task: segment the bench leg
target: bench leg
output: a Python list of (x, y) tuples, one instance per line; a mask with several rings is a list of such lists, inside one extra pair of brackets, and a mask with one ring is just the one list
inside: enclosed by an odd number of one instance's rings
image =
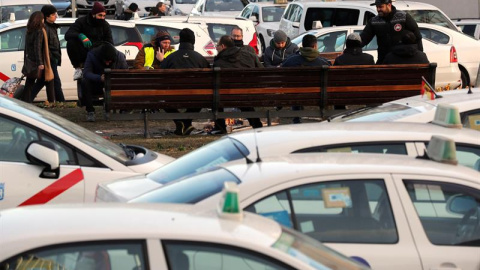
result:
[(145, 110), (143, 111), (144, 117), (144, 138), (150, 138), (149, 128), (148, 125), (148, 121), (147, 110)]
[(270, 110), (267, 110), (267, 126), (271, 126), (271, 117)]

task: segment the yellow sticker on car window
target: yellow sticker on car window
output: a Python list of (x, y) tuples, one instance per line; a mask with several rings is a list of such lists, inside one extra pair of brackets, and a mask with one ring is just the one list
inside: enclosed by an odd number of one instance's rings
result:
[(341, 148), (335, 148), (327, 149), (327, 152), (339, 152), (348, 153), (352, 152), (352, 151), (351, 147), (343, 147)]
[(322, 190), (322, 195), (324, 202), (326, 208), (351, 208), (352, 206), (352, 202), (351, 197), (350, 190), (347, 186), (343, 188), (326, 188)]

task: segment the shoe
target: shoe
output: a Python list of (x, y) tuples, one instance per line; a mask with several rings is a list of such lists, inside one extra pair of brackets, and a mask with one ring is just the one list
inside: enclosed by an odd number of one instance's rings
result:
[(215, 135), (222, 135), (227, 134), (227, 131), (226, 130), (214, 128), (214, 129), (209, 132), (208, 133), (208, 134)]
[(184, 133), (184, 126), (183, 122), (179, 121), (174, 121), (176, 126), (176, 128), (174, 132), (175, 135), (183, 135)]
[(95, 112), (87, 112), (86, 121), (91, 122), (95, 122)]
[(185, 128), (183, 132), (183, 135), (186, 136), (191, 134), (195, 129), (193, 126), (188, 126), (190, 127)]
[(74, 78), (74, 80), (78, 80), (82, 78), (83, 73), (81, 68), (76, 68), (74, 72), (73, 80)]

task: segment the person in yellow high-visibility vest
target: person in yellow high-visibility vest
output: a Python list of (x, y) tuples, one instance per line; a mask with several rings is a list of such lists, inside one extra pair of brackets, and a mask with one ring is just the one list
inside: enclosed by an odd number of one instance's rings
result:
[(141, 50), (137, 53), (134, 63), (134, 69), (160, 69), (160, 63), (169, 55), (175, 51), (171, 44), (171, 38), (168, 32), (161, 30), (153, 37), (150, 43), (145, 44)]

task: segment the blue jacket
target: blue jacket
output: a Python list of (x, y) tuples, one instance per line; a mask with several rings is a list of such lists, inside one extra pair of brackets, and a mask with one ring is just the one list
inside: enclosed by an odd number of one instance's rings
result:
[(322, 57), (320, 57), (318, 51), (315, 49), (307, 47), (307, 48), (303, 47), (302, 46), (297, 53), (289, 57), (283, 62), (281, 66), (284, 67), (288, 67), (311, 66), (321, 66), (325, 65), (330, 66), (330, 62), (326, 59)]
[(102, 83), (101, 76), (104, 72), (105, 68), (118, 69), (128, 69), (128, 66), (125, 55), (121, 52), (117, 50), (116, 56), (116, 60), (112, 62), (110, 66), (108, 66), (104, 63), (103, 58), (101, 54), (101, 50), (102, 46), (95, 48), (88, 52), (86, 61), (85, 61), (83, 74), (83, 78)]

